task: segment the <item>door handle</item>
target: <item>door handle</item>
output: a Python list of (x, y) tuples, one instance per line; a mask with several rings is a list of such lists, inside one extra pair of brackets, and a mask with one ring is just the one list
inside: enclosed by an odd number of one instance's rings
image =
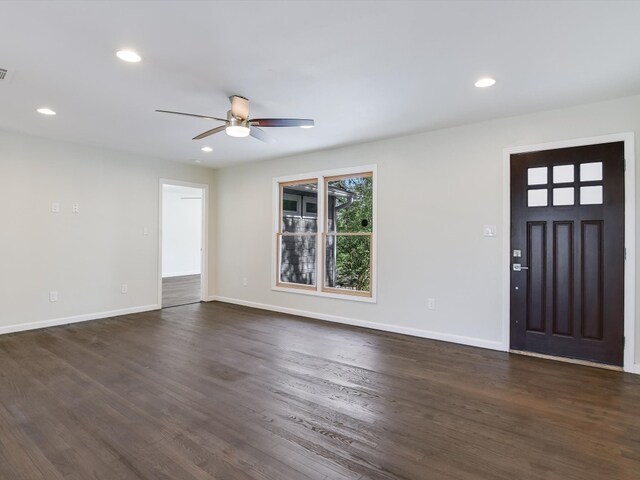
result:
[(527, 266), (522, 266), (521, 264), (515, 263), (513, 265), (513, 271), (529, 270), (528, 269), (530, 268)]

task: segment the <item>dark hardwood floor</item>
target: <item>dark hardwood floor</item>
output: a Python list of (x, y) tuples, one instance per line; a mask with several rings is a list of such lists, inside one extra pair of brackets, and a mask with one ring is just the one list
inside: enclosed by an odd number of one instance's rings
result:
[(338, 325), (218, 303), (205, 303), (0, 337), (0, 479), (150, 479), (188, 480), (193, 479), (412, 479), (506, 479), (619, 480), (640, 478), (640, 378), (633, 375)]
[(196, 303), (201, 300), (201, 275), (187, 275), (189, 276), (168, 277), (162, 279), (162, 306), (163, 308)]

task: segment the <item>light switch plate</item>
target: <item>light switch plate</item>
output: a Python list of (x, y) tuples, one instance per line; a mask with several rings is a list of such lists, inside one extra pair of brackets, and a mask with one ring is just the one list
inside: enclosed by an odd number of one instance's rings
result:
[(497, 234), (497, 229), (496, 225), (484, 225), (483, 228), (483, 236), (488, 237), (495, 237)]
[(57, 202), (52, 202), (51, 207), (51, 212), (54, 213), (59, 213), (60, 211), (60, 204)]

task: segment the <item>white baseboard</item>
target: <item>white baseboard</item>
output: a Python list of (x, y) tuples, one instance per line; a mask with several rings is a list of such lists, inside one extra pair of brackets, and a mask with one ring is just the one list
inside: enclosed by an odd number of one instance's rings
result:
[(0, 335), (55, 326), (64, 325), (100, 319), (130, 314), (157, 310), (162, 307), (156, 304), (122, 309), (74, 316), (47, 320), (3, 326), (0, 326)]
[(627, 370), (625, 370), (626, 372), (640, 375), (640, 364), (637, 363), (633, 365)]
[(417, 337), (437, 340), (483, 348), (502, 351), (506, 351), (501, 341), (493, 341), (432, 331), (362, 320), (308, 311), (272, 305), (225, 297), (215, 296), (210, 296), (207, 301), (216, 301), (289, 314), (354, 326), (367, 328)]
[(162, 278), (168, 278), (181, 276), (200, 275), (202, 271), (198, 270), (190, 270), (192, 271), (175, 272), (167, 273), (163, 273)]

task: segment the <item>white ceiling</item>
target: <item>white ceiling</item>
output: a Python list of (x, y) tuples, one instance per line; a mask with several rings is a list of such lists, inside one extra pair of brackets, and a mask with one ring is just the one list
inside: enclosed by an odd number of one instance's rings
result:
[[(20, 2), (0, 1), (0, 67), (15, 72), (11, 82), (0, 82), (0, 129), (113, 148), (185, 162), (201, 160), (203, 165), (215, 167), (287, 155), (495, 118), (640, 93), (640, 2), (403, 1), (173, 1), (107, 2), (89, 1)], [(154, 113), (158, 108), (225, 117), (231, 93), (250, 98), (253, 117), (299, 117), (316, 119), (316, 129), (268, 129), (278, 142), (272, 146), (250, 138), (235, 139), (221, 134), (194, 142), (191, 137), (217, 124), (205, 120)], [(116, 49), (131, 47), (143, 56), (141, 64), (125, 64), (114, 56)], [(476, 89), (472, 83), (483, 75), (494, 75), (499, 82), (490, 89)], [(54, 117), (44, 117), (34, 110), (47, 105), (59, 113)], [(212, 154), (199, 151), (203, 145), (214, 147)]]

